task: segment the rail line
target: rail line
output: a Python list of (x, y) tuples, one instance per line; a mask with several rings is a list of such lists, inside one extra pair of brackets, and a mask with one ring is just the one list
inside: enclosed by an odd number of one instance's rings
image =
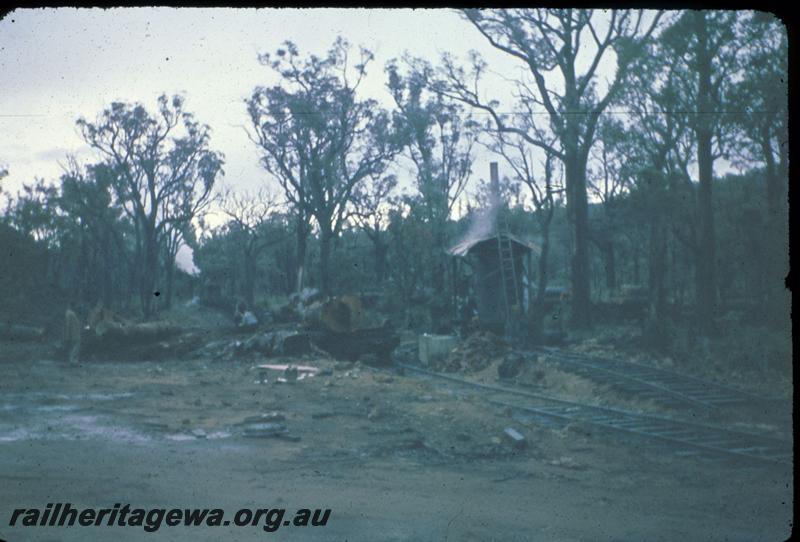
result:
[[(398, 365), (408, 371), (461, 386), (487, 392), (485, 399), (490, 403), (524, 412), (548, 425), (555, 421), (564, 424), (578, 422), (588, 424), (608, 430), (669, 443), (677, 447), (675, 452), (685, 454), (687, 449), (710, 452), (718, 456), (734, 457), (755, 460), (763, 463), (791, 465), (793, 460), (792, 442), (766, 435), (731, 430), (720, 427), (673, 419), (654, 415), (637, 413), (614, 408), (589, 405), (551, 397), (524, 390), (480, 383), (404, 364)], [(518, 398), (526, 398), (523, 403)]]
[(776, 399), (762, 397), (715, 382), (633, 362), (617, 360), (605, 357), (583, 355), (566, 352), (553, 348), (541, 348), (532, 352), (546, 355), (552, 360), (573, 372), (599, 383), (606, 384), (624, 392), (634, 394), (639, 398), (649, 399), (664, 406), (678, 408), (688, 404), (708, 409), (712, 409), (740, 404), (770, 402)]

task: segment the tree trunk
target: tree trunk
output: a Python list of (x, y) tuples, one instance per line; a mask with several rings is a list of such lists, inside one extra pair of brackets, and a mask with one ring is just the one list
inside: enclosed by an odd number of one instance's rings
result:
[(102, 295), (101, 299), (105, 307), (111, 307), (113, 304), (112, 269), (111, 244), (108, 235), (103, 235), (102, 248), (103, 271), (102, 280)]
[(256, 256), (252, 250), (244, 250), (244, 269), (243, 292), (247, 305), (250, 309), (254, 306), (255, 292)]
[(173, 256), (166, 264), (166, 283), (165, 306), (169, 310), (172, 306), (173, 296), (174, 282), (175, 260)]
[(764, 282), (766, 298), (766, 311), (768, 315), (774, 315), (779, 318), (784, 317), (781, 311), (781, 302), (785, 295), (785, 280), (788, 247), (783, 224), (785, 218), (782, 214), (781, 196), (785, 196), (783, 189), (783, 178), (780, 171), (782, 164), (776, 162), (773, 152), (770, 126), (764, 126), (762, 136), (762, 148), (765, 164), (767, 214), (765, 238), (766, 257), (763, 263), (764, 271)]
[(144, 233), (144, 262), (141, 277), (140, 299), (143, 315), (146, 319), (152, 317), (155, 312), (155, 305), (154, 301), (156, 290), (156, 283), (159, 270), (157, 239), (154, 228), (148, 228)]
[(588, 202), (586, 182), (586, 164), (576, 149), (571, 149), (566, 159), (565, 165), (566, 181), (568, 198), (567, 202), (569, 215), (572, 222), (573, 238), (573, 252), (571, 264), (572, 294), (572, 302), (571, 323), (578, 328), (588, 328), (591, 324), (591, 298), (589, 252), (588, 245), (589, 239)]
[(609, 240), (601, 242), (601, 251), (603, 259), (605, 274), (605, 280), (607, 289), (611, 292), (615, 291), (617, 283), (616, 276), (616, 270), (615, 251), (613, 242)]
[(384, 281), (386, 274), (386, 263), (388, 247), (382, 240), (378, 239), (373, 241), (374, 251), (374, 269), (377, 283), (380, 284)]
[(329, 227), (321, 226), (320, 229), (320, 280), (321, 286), (320, 290), (323, 295), (330, 295), (331, 291), (330, 274), (330, 266), (331, 244), (333, 237), (333, 235)]
[(302, 214), (297, 217), (296, 246), (295, 259), (296, 257), (296, 270), (294, 290), (299, 293), (304, 287), (304, 271), (306, 258), (308, 229), (305, 218)]
[(649, 339), (657, 349), (665, 349), (668, 339), (665, 327), (666, 321), (666, 285), (665, 280), (666, 274), (667, 258), (666, 228), (663, 217), (657, 211), (652, 217), (649, 230), (649, 290), (648, 317)]
[(548, 280), (549, 253), (550, 245), (549, 224), (542, 227), (542, 242), (538, 265), (538, 279), (536, 301), (539, 312), (544, 312), (541, 310), (544, 306), (546, 289)]
[(713, 333), (717, 307), (715, 237), (712, 198), (713, 165), (712, 142), (713, 133), (709, 113), (713, 108), (711, 101), (711, 80), (712, 72), (711, 55), (708, 49), (708, 30), (705, 12), (698, 11), (694, 13), (697, 36), (697, 49), (696, 53), (698, 76), (698, 94), (695, 130), (697, 141), (697, 153), (699, 184), (698, 191), (699, 247), (696, 256), (697, 322), (702, 333), (706, 335)]

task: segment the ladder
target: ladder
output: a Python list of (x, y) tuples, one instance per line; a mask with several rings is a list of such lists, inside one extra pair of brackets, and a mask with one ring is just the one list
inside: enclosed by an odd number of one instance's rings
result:
[[(518, 288), (517, 276), (512, 243), (509, 236), (509, 229), (505, 213), (500, 209), (497, 214), (497, 225), (496, 229), (501, 279), (506, 320), (505, 325), (506, 336), (513, 336), (521, 322), (520, 318), (521, 314), (519, 310), (520, 298)], [(513, 311), (515, 306), (517, 310)]]

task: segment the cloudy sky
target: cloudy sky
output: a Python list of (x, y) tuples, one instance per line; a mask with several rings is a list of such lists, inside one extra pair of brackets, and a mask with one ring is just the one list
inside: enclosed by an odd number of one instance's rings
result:
[[(376, 54), (362, 92), (389, 105), (384, 66), (389, 59), (400, 57), (406, 52), (435, 61), (444, 50), (463, 57), (471, 49), (478, 49), (495, 71), (506, 75), (519, 73), (520, 64), (488, 46), (472, 27), (452, 10), (238, 9), (202, 9), (146, 8), (88, 9), (61, 8), (11, 11), (0, 22), (0, 71), (4, 74), (0, 99), (0, 163), (10, 171), (2, 186), (5, 193), (15, 193), (22, 183), (38, 177), (57, 180), (67, 153), (73, 153), (83, 160), (91, 160), (93, 156), (76, 132), (75, 120), (82, 115), (91, 120), (112, 101), (139, 101), (153, 109), (158, 94), (184, 93), (188, 110), (213, 128), (212, 147), (226, 154), (225, 184), (250, 190), (269, 180), (258, 164), (258, 154), (242, 129), (248, 121), (243, 102), (256, 85), (272, 84), (271, 72), (256, 61), (259, 53), (274, 52), (285, 39), (295, 42), (303, 53), (324, 54), (337, 36), (342, 35), (354, 45), (364, 45)], [(488, 157), (481, 157), (476, 164), (476, 177), (486, 177)]]

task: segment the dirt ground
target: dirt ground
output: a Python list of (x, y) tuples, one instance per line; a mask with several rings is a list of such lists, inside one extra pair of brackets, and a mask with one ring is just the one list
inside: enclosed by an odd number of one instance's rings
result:
[[(551, 429), (524, 423), (502, 408), (486, 403), (478, 395), (394, 372), (312, 356), (299, 360), (276, 359), (220, 361), (92, 362), (73, 367), (48, 360), (0, 363), (0, 540), (254, 540), (445, 541), (533, 540), (554, 541), (643, 540), (784, 540), (791, 534), (793, 489), (791, 468), (728, 462), (708, 457), (680, 457), (661, 446), (575, 428)], [(135, 527), (8, 527), (12, 510), (67, 500), (77, 507), (107, 507), (126, 502), (133, 507), (220, 507), (230, 515), (240, 508), (329, 508), (333, 511), (326, 527), (284, 527), (270, 534), (257, 527), (164, 527), (152, 534)], [(322, 372), (293, 383), (276, 383), (279, 372), (255, 368), (258, 363), (284, 363), (288, 361), (314, 366)], [(288, 430), (283, 435), (254, 437), (246, 434), (245, 418), (266, 414)], [(502, 433), (511, 426), (527, 439), (524, 448), (515, 447)]]

